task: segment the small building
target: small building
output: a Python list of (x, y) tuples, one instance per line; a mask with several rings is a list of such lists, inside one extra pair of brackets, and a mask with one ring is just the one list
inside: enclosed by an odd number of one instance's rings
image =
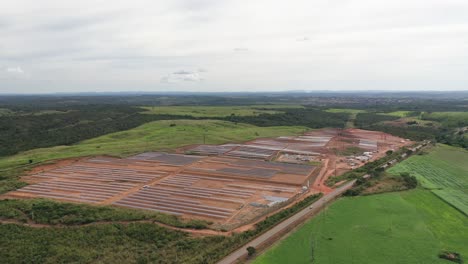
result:
[(356, 159), (360, 161), (365, 162), (369, 160), (369, 157), (367, 156), (357, 156)]

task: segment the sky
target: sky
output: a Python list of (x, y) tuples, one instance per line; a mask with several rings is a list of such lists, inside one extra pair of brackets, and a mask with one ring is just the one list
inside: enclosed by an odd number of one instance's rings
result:
[(125, 91), (177, 91), (210, 92), (312, 90), (468, 90), (468, 0), (282, 0), (170, 0), (166, 1), (72, 0), (1, 0), (0, 5), (0, 93), (110, 92)]

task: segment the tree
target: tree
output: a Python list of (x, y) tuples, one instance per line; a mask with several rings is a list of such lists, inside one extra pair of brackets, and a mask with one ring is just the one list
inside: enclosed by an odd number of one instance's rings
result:
[(247, 248), (248, 256), (250, 257), (254, 255), (256, 253), (256, 249), (254, 247), (250, 246), (248, 247)]
[(387, 152), (386, 150), (386, 155), (390, 155), (394, 152), (392, 150), (388, 150)]
[(417, 187), (418, 183), (416, 177), (412, 176), (407, 172), (403, 172), (399, 174), (403, 179), (405, 183), (405, 185), (408, 189), (412, 189)]

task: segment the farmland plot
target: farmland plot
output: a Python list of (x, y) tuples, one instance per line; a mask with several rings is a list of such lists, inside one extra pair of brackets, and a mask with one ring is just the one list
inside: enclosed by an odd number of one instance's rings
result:
[(408, 172), (417, 177), (423, 187), (431, 189), (437, 195), (452, 205), (466, 214), (468, 214), (468, 161), (468, 152), (463, 149), (440, 145), (429, 154), (420, 156), (414, 156), (400, 163), (388, 171), (393, 174), (398, 174), (402, 172)]
[(335, 203), (287, 237), (258, 257), (253, 263), (258, 264), (307, 263), (335, 264), (362, 263), (441, 263), (451, 263), (438, 258), (438, 253), (444, 250), (459, 252), (464, 258), (468, 253), (466, 246), (468, 242), (468, 218), (456, 210), (427, 190), (418, 189), (406, 192), (389, 193), (369, 196), (349, 197), (341, 199)]

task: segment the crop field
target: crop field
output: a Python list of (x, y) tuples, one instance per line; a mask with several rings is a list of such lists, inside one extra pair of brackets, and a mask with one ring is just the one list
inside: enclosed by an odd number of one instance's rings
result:
[(464, 257), (468, 256), (468, 218), (427, 190), (417, 189), (411, 191), (340, 199), (319, 215), (313, 219), (258, 257), (253, 263), (257, 264), (308, 263), (335, 264), (360, 263), (451, 263), (438, 258), (438, 254), (443, 250), (458, 252)]
[(167, 106), (147, 107), (143, 107), (146, 111), (142, 113), (149, 114), (157, 114), (180, 115), (187, 115), (195, 117), (224, 117), (233, 115), (240, 116), (255, 116), (261, 114), (272, 114), (283, 113), (280, 111), (274, 109), (289, 108), (303, 108), (303, 106), (297, 105), (255, 105), (251, 106)]
[(397, 175), (402, 172), (408, 172), (418, 178), (423, 187), (431, 189), (438, 196), (463, 212), (468, 215), (468, 151), (458, 148), (442, 145), (437, 145), (429, 154), (413, 156), (406, 160), (389, 169), (390, 173)]

